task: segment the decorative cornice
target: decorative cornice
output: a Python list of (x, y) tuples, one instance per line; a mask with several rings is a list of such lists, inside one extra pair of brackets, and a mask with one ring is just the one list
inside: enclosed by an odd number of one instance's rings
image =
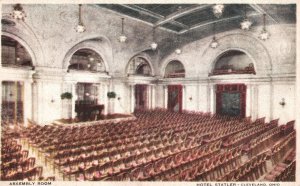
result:
[(36, 71), (34, 71), (30, 69), (19, 68), (7, 67), (1, 67), (0, 70), (0, 79), (1, 81), (10, 80), (16, 80), (23, 81), (32, 80), (32, 74)]

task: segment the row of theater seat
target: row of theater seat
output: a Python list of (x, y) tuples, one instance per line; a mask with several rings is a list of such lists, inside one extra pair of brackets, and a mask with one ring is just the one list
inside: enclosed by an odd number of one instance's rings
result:
[[(266, 155), (273, 158), (284, 155), (273, 151), (269, 153), (258, 154), (258, 152), (265, 151), (274, 143), (282, 144), (285, 135), (293, 134), (293, 121), (283, 126), (278, 127), (278, 120), (274, 120), (269, 123), (264, 123), (264, 118), (260, 118), (253, 122), (248, 118), (233, 118), (194, 112), (178, 113), (160, 110), (140, 111), (134, 113), (137, 119), (133, 121), (122, 121), (113, 123), (101, 124), (94, 123), (89, 126), (80, 125), (54, 126), (41, 126), (35, 125), (22, 129), (21, 137), (29, 142), (30, 146), (37, 148), (47, 163), (57, 170), (66, 178), (73, 180), (156, 180), (181, 181), (200, 180), (204, 181), (229, 180), (257, 180), (265, 171)], [(249, 155), (249, 162), (243, 162), (241, 157)], [(288, 143), (285, 148), (289, 148), (294, 144)], [(257, 144), (266, 144), (259, 149)]]
[(37, 180), (55, 180), (55, 178), (53, 177), (49, 177), (45, 178), (42, 176), (43, 172), (43, 167), (35, 165), (35, 160), (37, 160), (33, 157), (28, 157), (28, 150), (22, 150), (22, 145), (20, 145), (17, 139), (12, 139), (11, 136), (6, 136), (3, 131), (1, 141), (1, 180), (26, 180), (30, 181)]

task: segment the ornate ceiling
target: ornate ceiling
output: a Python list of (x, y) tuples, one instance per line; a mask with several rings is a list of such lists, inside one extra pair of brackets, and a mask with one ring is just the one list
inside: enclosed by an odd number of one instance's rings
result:
[[(285, 5), (276, 4), (225, 4), (223, 15), (219, 18), (215, 17), (212, 11), (213, 4), (98, 4), (98, 6), (115, 11), (126, 16), (132, 17), (150, 24), (156, 27), (163, 28), (169, 31), (181, 34), (188, 32), (197, 28), (208, 26), (215, 22), (224, 25), (231, 25), (239, 22), (244, 19), (245, 11), (246, 10), (248, 18), (254, 23), (253, 26), (262, 24), (262, 14), (266, 14), (267, 24), (288, 23), (296, 23), (296, 4), (283, 4)], [(238, 23), (235, 27), (239, 27)], [(229, 28), (225, 28), (226, 31)]]

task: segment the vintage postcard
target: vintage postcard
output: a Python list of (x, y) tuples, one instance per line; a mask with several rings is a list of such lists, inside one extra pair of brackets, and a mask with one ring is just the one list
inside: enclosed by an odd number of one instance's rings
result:
[(165, 0), (161, 1), (94, 1), (90, 0), (56, 1), (13, 1), (1, 0), (0, 4), (1, 18), (0, 112), (1, 116), (1, 185), (162, 185), (227, 186), (264, 186), (299, 185), (299, 116), (300, 95), (299, 74), (299, 34), (299, 3), (295, 0), (236, 1), (232, 0), (214, 1)]

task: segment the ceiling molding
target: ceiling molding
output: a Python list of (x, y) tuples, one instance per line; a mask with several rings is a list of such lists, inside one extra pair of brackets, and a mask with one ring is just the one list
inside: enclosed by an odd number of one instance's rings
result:
[[(160, 20), (164, 20), (165, 18), (165, 17), (159, 14), (153, 12), (146, 9), (133, 4), (128, 5), (124, 4), (119, 4), (122, 6), (132, 10), (137, 11), (142, 14), (150, 16), (156, 18)], [(169, 22), (171, 23), (178, 26), (182, 27), (183, 29), (187, 29), (190, 28), (186, 25), (182, 23), (172, 20)], [(154, 27), (158, 27), (154, 24), (153, 25)]]
[[(180, 31), (179, 34), (182, 34), (195, 29), (198, 28), (199, 28), (210, 25), (214, 23), (224, 22), (225, 21), (229, 21), (242, 18), (245, 16), (241, 15), (237, 15), (239, 16), (235, 16), (227, 18), (219, 19), (212, 21), (204, 23), (200, 23), (193, 26), (186, 30)], [(247, 16), (250, 17), (259, 16), (262, 14), (260, 13), (256, 12), (258, 13), (253, 13)]]
[(277, 21), (269, 14), (259, 5), (255, 4), (249, 4), (249, 7), (250, 5), (253, 9), (261, 14), (267, 14), (265, 15), (275, 23), (278, 24), (278, 21)]
[[(153, 24), (144, 20), (136, 18), (132, 16), (127, 15), (123, 13), (117, 11), (104, 7), (103, 7), (100, 5), (90, 5), (93, 6), (97, 7), (100, 8), (98, 7), (105, 9), (105, 10), (113, 13), (118, 15), (122, 17), (127, 17), (125, 18), (131, 19), (135, 21), (140, 22), (153, 27)], [(166, 28), (162, 27), (158, 27), (162, 30), (167, 31), (169, 32), (178, 34), (178, 32), (171, 29)]]
[(171, 21), (170, 23), (174, 25), (178, 26), (184, 29), (189, 29), (190, 27), (182, 23), (175, 21)]
[(128, 5), (126, 4), (121, 4), (119, 5), (129, 9), (142, 13), (142, 14), (157, 18), (158, 19), (162, 19), (165, 17), (161, 15), (148, 10), (133, 4)]
[(164, 19), (160, 20), (153, 25), (158, 26), (159, 26), (168, 22), (169, 22), (173, 21), (178, 18), (194, 12), (197, 11), (205, 9), (210, 7), (213, 5), (209, 4), (211, 5), (198, 5), (194, 7), (186, 8), (173, 13), (168, 16), (167, 15)]

